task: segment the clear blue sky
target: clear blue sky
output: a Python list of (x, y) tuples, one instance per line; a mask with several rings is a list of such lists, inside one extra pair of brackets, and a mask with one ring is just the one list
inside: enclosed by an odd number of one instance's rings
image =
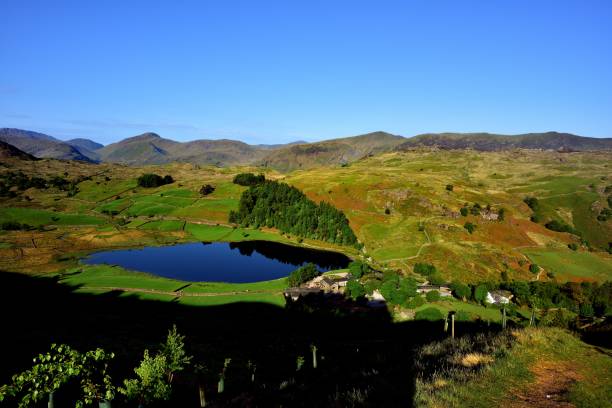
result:
[(50, 1), (4, 0), (0, 1), (0, 127), (17, 127), (44, 132), (61, 138), (86, 137), (107, 143), (150, 130), (179, 141), (200, 138), (232, 138), (254, 143), (275, 143), (303, 139), (310, 141), (383, 130), (408, 136), (424, 132), (453, 131), (486, 131), (504, 133), (556, 130), (598, 137), (612, 137), (612, 0), (442, 1), (216, 1)]

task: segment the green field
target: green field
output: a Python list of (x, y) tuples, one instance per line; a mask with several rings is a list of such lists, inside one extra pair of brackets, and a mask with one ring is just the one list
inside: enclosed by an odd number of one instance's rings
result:
[(601, 255), (593, 253), (581, 251), (572, 251), (568, 249), (551, 250), (545, 249), (532, 249), (523, 251), (532, 261), (542, 267), (548, 272), (552, 272), (556, 278), (563, 281), (568, 280), (603, 280), (610, 279), (612, 272), (612, 268), (610, 255)]
[(15, 221), (33, 226), (46, 225), (98, 225), (106, 222), (103, 218), (82, 214), (72, 214), (60, 212), (56, 212), (42, 209), (30, 208), (0, 207), (0, 222), (11, 221)]
[[(103, 265), (82, 265), (58, 275), (61, 283), (78, 288), (79, 292), (100, 294), (115, 290), (124, 290), (122, 296), (136, 296), (146, 299), (153, 299), (165, 301), (174, 301), (178, 297), (179, 302), (191, 305), (218, 305), (244, 301), (263, 302), (284, 305), (284, 298), (281, 293), (286, 287), (285, 279), (248, 283), (200, 282), (188, 282), (159, 277), (150, 274), (134, 271), (129, 271), (117, 266)], [(179, 296), (175, 293), (180, 290), (184, 296)], [(154, 291), (160, 293), (152, 293), (147, 291)]]

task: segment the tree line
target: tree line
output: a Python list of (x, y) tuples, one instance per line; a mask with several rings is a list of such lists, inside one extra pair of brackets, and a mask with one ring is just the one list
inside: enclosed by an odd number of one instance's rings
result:
[(248, 188), (241, 196), (238, 210), (229, 212), (229, 222), (256, 228), (263, 227), (276, 228), (285, 233), (293, 234), (301, 237), (314, 239), (342, 245), (359, 246), (356, 236), (350, 227), (349, 222), (344, 213), (326, 202), (316, 203), (309, 199), (298, 189), (281, 182), (267, 180)]

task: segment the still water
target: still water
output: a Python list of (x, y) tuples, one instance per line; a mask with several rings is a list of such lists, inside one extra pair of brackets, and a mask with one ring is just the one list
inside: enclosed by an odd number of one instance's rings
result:
[(178, 245), (125, 250), (114, 250), (95, 253), (82, 261), (87, 264), (105, 264), (118, 265), (127, 269), (150, 273), (158, 276), (193, 282), (198, 281), (241, 283), (263, 281), (284, 277), (300, 266), (310, 262), (315, 264), (321, 272), (346, 267), (351, 260), (344, 255), (335, 252), (310, 249), (266, 241), (248, 241), (246, 242), (207, 242), (182, 244)]

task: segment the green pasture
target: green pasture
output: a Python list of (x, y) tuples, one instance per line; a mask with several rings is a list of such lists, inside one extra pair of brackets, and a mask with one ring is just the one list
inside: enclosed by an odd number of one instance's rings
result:
[(72, 214), (41, 209), (31, 208), (9, 207), (0, 207), (0, 222), (15, 221), (35, 226), (44, 225), (98, 225), (107, 222), (102, 218), (89, 215), (79, 214)]
[(553, 272), (556, 279), (561, 281), (570, 280), (596, 280), (603, 281), (612, 279), (612, 256), (582, 251), (574, 251), (562, 249), (555, 250), (551, 249), (526, 249), (522, 251), (532, 262), (542, 267), (548, 272)]

